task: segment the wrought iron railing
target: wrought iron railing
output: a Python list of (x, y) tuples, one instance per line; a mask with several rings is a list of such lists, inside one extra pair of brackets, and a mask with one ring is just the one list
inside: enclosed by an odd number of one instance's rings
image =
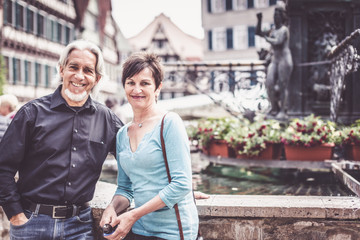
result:
[(194, 63), (190, 62), (169, 62), (165, 63), (165, 77), (163, 91), (175, 91), (181, 89), (189, 94), (205, 94), (212, 99), (215, 104), (221, 106), (231, 114), (237, 116), (247, 111), (260, 112), (268, 112), (270, 105), (267, 99), (265, 85), (266, 72), (265, 62), (261, 61), (252, 62), (234, 61), (229, 61), (225, 62), (198, 62)]

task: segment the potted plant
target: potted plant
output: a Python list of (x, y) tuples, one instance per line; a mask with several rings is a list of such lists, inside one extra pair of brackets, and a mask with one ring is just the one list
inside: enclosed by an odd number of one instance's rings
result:
[(334, 143), (342, 148), (345, 155), (345, 159), (352, 160), (360, 160), (360, 126), (355, 125), (342, 127), (334, 133)]
[(231, 131), (225, 138), (236, 152), (237, 158), (250, 159), (279, 159), (281, 150), (281, 129), (280, 124), (277, 120), (265, 119), (261, 117), (253, 123), (248, 125), (244, 125), (236, 131)]
[(225, 139), (225, 137), (228, 133), (234, 129), (237, 129), (238, 124), (239, 120), (235, 118), (224, 117), (222, 118), (212, 118), (200, 120), (198, 124), (198, 130), (197, 135), (199, 139), (200, 146), (203, 152), (209, 155), (216, 156), (229, 157), (228, 143)]
[(321, 161), (325, 159), (332, 159), (332, 150), (334, 146), (333, 134), (335, 129), (335, 123), (328, 121), (324, 121), (318, 116), (312, 114), (302, 119), (295, 118), (291, 120), (288, 126), (285, 130), (282, 136), (282, 141), (284, 145), (286, 158), (288, 160), (306, 160)]

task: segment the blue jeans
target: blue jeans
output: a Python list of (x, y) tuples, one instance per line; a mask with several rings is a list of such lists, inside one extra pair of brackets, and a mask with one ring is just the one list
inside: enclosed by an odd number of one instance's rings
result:
[(69, 240), (93, 240), (94, 236), (92, 230), (92, 225), (93, 221), (90, 207), (80, 211), (80, 215), (65, 219), (54, 219), (50, 216), (41, 214), (33, 213), (25, 209), (25, 214), (29, 221), (22, 225), (18, 226), (14, 226), (10, 224), (10, 240), (60, 240), (64, 239)]

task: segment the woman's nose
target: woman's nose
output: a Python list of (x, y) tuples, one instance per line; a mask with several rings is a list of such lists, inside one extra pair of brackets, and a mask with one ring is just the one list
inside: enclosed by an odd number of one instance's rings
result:
[(135, 85), (133, 91), (136, 93), (140, 93), (142, 91), (141, 86), (137, 85)]

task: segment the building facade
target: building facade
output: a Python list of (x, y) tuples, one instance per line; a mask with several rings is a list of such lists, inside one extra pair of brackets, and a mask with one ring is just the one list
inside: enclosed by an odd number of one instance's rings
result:
[(270, 47), (263, 39), (255, 35), (255, 30), (257, 23), (257, 13), (261, 12), (263, 17), (262, 20), (262, 30), (269, 30), (273, 21), (273, 14), (277, 0), (202, 0), (202, 24), (204, 31), (204, 60), (253, 60), (260, 59), (257, 52), (264, 48), (266, 49)]

